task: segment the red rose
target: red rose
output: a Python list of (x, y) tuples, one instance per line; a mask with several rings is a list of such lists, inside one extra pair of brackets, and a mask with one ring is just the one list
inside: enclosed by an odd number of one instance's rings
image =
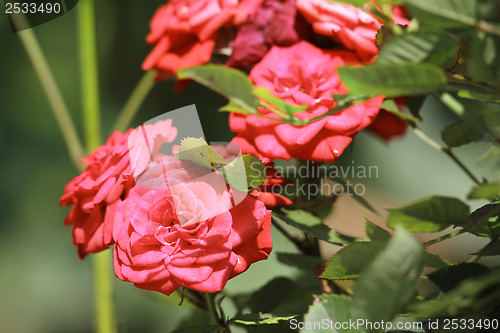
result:
[[(256, 115), (247, 116), (235, 113), (230, 114), (229, 123), (231, 130), (237, 133), (232, 141), (241, 147), (243, 153), (249, 153), (257, 156), (266, 162), (276, 159), (288, 160), (292, 158), (317, 161), (332, 162), (336, 160), (358, 132), (372, 123), (379, 110), (383, 97), (377, 97), (321, 119), (305, 126), (296, 126), (262, 118)], [(337, 68), (350, 63), (360, 63), (355, 54), (348, 51), (323, 50), (303, 41), (287, 48), (274, 46), (264, 58), (251, 71), (250, 78), (258, 86), (267, 87), (275, 95), (290, 103), (308, 105), (308, 110), (295, 114), (298, 119), (310, 119), (321, 115), (336, 106), (332, 94), (348, 94), (348, 89), (342, 84), (337, 73)], [(278, 117), (268, 109), (259, 108), (259, 112), (269, 117)]]
[(258, 188), (249, 193), (256, 198), (261, 201), (269, 208), (274, 208), (294, 204), (291, 200), (281, 194), (275, 193), (281, 190), (289, 184), (294, 183), (288, 179), (283, 177), (278, 171), (274, 169), (274, 162), (266, 163), (266, 179), (262, 185)]
[[(383, 109), (381, 109), (375, 120), (367, 129), (372, 132), (386, 141), (389, 141), (395, 137), (401, 136), (405, 134), (408, 126), (407, 122), (403, 120), (399, 117)], [(396, 98), (395, 101), (400, 108), (406, 106), (406, 97), (402, 97), (400, 98)]]
[[(299, 11), (313, 27), (314, 31), (319, 34), (332, 37), (333, 40), (343, 45), (350, 50), (355, 51), (359, 58), (366, 62), (370, 62), (374, 60), (374, 56), (378, 53), (378, 49), (375, 43), (376, 34), (382, 25), (374, 16), (351, 4), (342, 3), (326, 0), (297, 0), (297, 7)], [(402, 11), (398, 9), (393, 21), (399, 24), (409, 24), (409, 21), (398, 15), (402, 15)]]
[(151, 20), (150, 27), (151, 31), (146, 39), (149, 44), (155, 47), (145, 60), (142, 66), (144, 70), (156, 69), (158, 73), (157, 79), (165, 79), (175, 74), (178, 69), (202, 64), (209, 61), (216, 42), (217, 32), (221, 27), (245, 22), (249, 14), (255, 11), (264, 0), (172, 0), (158, 9)]
[[(133, 283), (139, 288), (157, 291), (169, 295), (180, 286), (203, 292), (216, 292), (222, 290), (227, 280), (243, 272), (254, 262), (266, 259), (272, 249), (271, 228), (271, 212), (259, 201), (246, 194), (243, 201), (231, 208), (226, 186), (220, 186), (209, 181), (198, 181), (209, 169), (199, 167), (190, 161), (167, 161), (154, 165), (144, 173), (130, 193), (127, 199), (120, 203), (116, 216), (113, 236), (115, 241), (114, 254), (114, 267), (116, 276), (122, 280)], [(168, 180), (168, 188), (164, 183)]]
[[(82, 260), (88, 253), (96, 253), (106, 249), (112, 244), (112, 235), (114, 216), (118, 203), (122, 198), (127, 196), (128, 192), (135, 184), (132, 170), (137, 174), (141, 173), (148, 164), (141, 162), (144, 158), (149, 163), (150, 155), (144, 155), (144, 145), (139, 142), (132, 146), (132, 155), (135, 156), (132, 169), (129, 157), (129, 135), (135, 138), (135, 132), (131, 129), (124, 134), (117, 131), (113, 132), (104, 145), (99, 147), (87, 157), (81, 160), (88, 165), (81, 174), (73, 179), (66, 185), (64, 190), (65, 194), (60, 199), (59, 205), (73, 205), (63, 225), (73, 225), (72, 235), (74, 244), (78, 249), (78, 255)], [(157, 152), (164, 142), (172, 142), (177, 133), (176, 128), (171, 126), (172, 120), (166, 120), (145, 127), (148, 136), (151, 140), (153, 153)]]

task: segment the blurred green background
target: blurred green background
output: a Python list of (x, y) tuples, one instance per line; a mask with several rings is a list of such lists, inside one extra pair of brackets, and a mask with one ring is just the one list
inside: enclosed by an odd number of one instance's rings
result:
[[(61, 226), (69, 208), (57, 206), (64, 186), (76, 173), (69, 160), (65, 146), (39, 81), (17, 35), (12, 30), (3, 9), (0, 15), (0, 196), (0, 332), (91, 332), (93, 328), (92, 284), (89, 260), (78, 261), (75, 248), (71, 244), (70, 228)], [(372, 218), (383, 222), (383, 206), (402, 203), (432, 194), (455, 196), (465, 200), (472, 183), (446, 156), (431, 149), (411, 133), (387, 145), (370, 134), (362, 133), (355, 139), (352, 150), (346, 151), (338, 163), (348, 165), (378, 166), (379, 178), (353, 180), (366, 186), (366, 196), (377, 206), (381, 216)], [(155, 9), (164, 2), (154, 1), (107, 0), (97, 2), (97, 21), (101, 101), (103, 121), (102, 133), (105, 138), (119, 111), (143, 74), (140, 65), (150, 50), (144, 41), (149, 29), (149, 21)], [(115, 279), (117, 318), (120, 332), (167, 332), (183, 323), (193, 324), (194, 319), (206, 320), (201, 313), (188, 306), (177, 306), (178, 298), (171, 299), (137, 289), (133, 285)], [(77, 7), (66, 15), (33, 29), (40, 43), (81, 134), (80, 94), (77, 41), (76, 37)], [(227, 124), (227, 115), (215, 111), (227, 101), (194, 83), (181, 94), (173, 92), (173, 81), (158, 83), (141, 108), (132, 125), (136, 126), (160, 114), (195, 103), (208, 141), (228, 141), (232, 137)], [(230, 293), (252, 292), (275, 276), (298, 277), (299, 271), (276, 261), (276, 252), (296, 252), (294, 247), (273, 229), (274, 251), (269, 260), (254, 264), (246, 273), (228, 282), (226, 290)], [(336, 206), (329, 223), (345, 232), (362, 233), (364, 216), (370, 216), (366, 210), (345, 196)], [(455, 121), (454, 117), (433, 100), (428, 99), (423, 108), (424, 121), (422, 128), (440, 142), (439, 132), (442, 127)], [(464, 235), (434, 248), (446, 258), (453, 261), (463, 260), (485, 241)], [(457, 153), (476, 174), (494, 178), (493, 165), (478, 166), (475, 162), (489, 147), (485, 144), (474, 144), (457, 149)], [(225, 304), (229, 316), (233, 310), (228, 300)], [(479, 207), (483, 202), (470, 202), (472, 208)], [(333, 252), (334, 248), (325, 248), (325, 253)]]

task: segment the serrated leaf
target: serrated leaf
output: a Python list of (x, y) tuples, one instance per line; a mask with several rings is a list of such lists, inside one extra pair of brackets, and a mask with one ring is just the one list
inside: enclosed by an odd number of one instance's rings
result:
[(178, 70), (177, 75), (178, 79), (192, 79), (222, 95), (231, 102), (222, 109), (228, 112), (233, 106), (235, 112), (250, 114), (256, 113), (259, 102), (257, 97), (253, 93), (253, 87), (246, 74), (238, 70), (221, 65), (215, 65), (211, 64), (186, 68)]
[(189, 160), (201, 167), (210, 168), (215, 170), (214, 164), (226, 164), (226, 162), (222, 156), (218, 152), (212, 148), (206, 143), (204, 139), (200, 138), (197, 139), (189, 137), (182, 140), (179, 147), (179, 151), (176, 156), (177, 160)]
[(439, 268), (443, 268), (447, 267), (451, 265), (450, 263), (444, 260), (437, 255), (429, 253), (430, 252), (425, 252), (424, 255), (424, 265), (428, 267)]
[(465, 26), (474, 26), (477, 22), (477, 1), (461, 0), (405, 0), (412, 16), (417, 18), (422, 23), (443, 28), (461, 28)]
[(349, 323), (351, 318), (348, 311), (348, 307), (351, 302), (351, 298), (344, 295), (327, 294), (323, 294), (317, 297), (316, 297), (313, 303), (308, 310), (304, 317), (305, 328), (300, 331), (302, 333), (314, 333), (320, 331), (317, 327), (313, 327), (314, 323), (334, 323), (341, 323), (340, 327), (332, 327), (328, 326), (330, 332), (354, 333), (359, 331), (356, 329), (351, 329), (348, 324), (346, 328), (342, 328), (342, 323)]
[(495, 239), (497, 240), (492, 241), (476, 253), (472, 253), (475, 255), (484, 256), (496, 256), (500, 255), (500, 239)]
[[(417, 281), (423, 268), (424, 250), (421, 244), (403, 228), (399, 227), (395, 234), (386, 246), (366, 269), (356, 285), (350, 306), (350, 312), (353, 320), (360, 319), (372, 322), (392, 321), (398, 313), (411, 298)], [(376, 332), (376, 329), (370, 329), (366, 332)]]
[(500, 191), (500, 182), (496, 182), (492, 183), (487, 183), (481, 184), (472, 189), (468, 196), (469, 199), (486, 199), (491, 200), (495, 199), (498, 195)]
[(486, 266), (476, 263), (467, 263), (465, 262), (452, 265), (448, 267), (436, 270), (426, 275), (427, 278), (437, 286), (444, 292), (448, 292), (453, 289), (462, 282), (467, 279), (480, 276), (489, 272), (490, 270)]
[(278, 252), (277, 255), (278, 261), (287, 265), (293, 266), (303, 270), (313, 271), (315, 268), (324, 262), (321, 258), (315, 256), (303, 254), (288, 253)]
[(489, 299), (491, 296), (498, 297), (500, 291), (498, 287), (493, 290), (496, 293), (489, 292), (485, 293), (486, 289), (490, 288), (494, 285), (498, 286), (498, 282), (500, 279), (500, 269), (497, 269), (481, 277), (478, 277), (477, 279), (465, 281), (459, 285), (455, 289), (444, 294), (435, 301), (428, 301), (415, 303), (410, 306), (409, 311), (421, 317), (430, 317), (449, 316), (447, 315), (455, 316), (459, 313), (477, 303), (483, 298)]
[(336, 255), (332, 259), (325, 270), (320, 277), (326, 279), (337, 280), (354, 279), (359, 277), (361, 272), (376, 256), (387, 244), (387, 241), (383, 240), (377, 240), (370, 242), (358, 242), (345, 247), (338, 251)]
[(282, 212), (286, 215), (282, 218), (273, 213), (272, 218), (276, 219), (280, 222), (283, 222), (295, 227), (309, 234), (314, 237), (336, 245), (343, 245), (343, 241), (337, 234), (337, 233), (324, 224), (322, 223), (321, 219), (320, 219), (308, 212), (301, 210), (290, 210), (282, 209)]
[(394, 229), (398, 224), (403, 225), (409, 232), (436, 232), (444, 229), (452, 225), (460, 225), (469, 217), (469, 206), (459, 200), (454, 198), (436, 196), (422, 199), (418, 201), (395, 207), (389, 208), (388, 226)]
[(442, 70), (438, 66), (431, 64), (424, 63), (416, 65), (411, 64), (393, 65), (375, 65), (364, 67), (342, 67), (337, 70), (343, 82), (351, 91), (351, 93), (364, 94), (372, 96), (383, 95), (387, 97), (395, 97), (407, 95), (417, 95), (435, 92), (439, 90), (445, 86), (447, 82)]
[(231, 320), (236, 323), (244, 325), (258, 325), (273, 324), (277, 324), (282, 320), (288, 321), (293, 318), (299, 315), (282, 315), (266, 313), (252, 313), (248, 314), (239, 315)]
[(171, 331), (171, 333), (214, 333), (218, 332), (218, 326), (216, 325), (195, 325), (197, 326), (192, 326), (174, 330), (175, 331)]
[(492, 237), (496, 235), (500, 237), (500, 219), (497, 218), (500, 213), (500, 204), (494, 203), (496, 204), (488, 204), (475, 210), (465, 221), (464, 228), (469, 232), (482, 237)]
[(391, 237), (390, 233), (372, 222), (366, 219), (365, 220), (365, 230), (366, 234), (370, 240), (387, 240), (391, 238)]
[(229, 185), (230, 185), (240, 191), (245, 192), (259, 187), (266, 179), (266, 175), (265, 164), (259, 159), (253, 155), (245, 154), (234, 159), (226, 165), (219, 169), (223, 174)]
[(484, 136), (483, 132), (477, 129), (476, 127), (465, 121), (460, 121), (448, 126), (442, 131), (441, 135), (444, 142), (450, 147), (456, 147), (480, 140)]
[(458, 55), (458, 41), (449, 35), (444, 33), (436, 32), (430, 32), (416, 31), (418, 32), (407, 33), (392, 39), (386, 43), (379, 53), (375, 64), (419, 64), (425, 62), (448, 68), (456, 62)]

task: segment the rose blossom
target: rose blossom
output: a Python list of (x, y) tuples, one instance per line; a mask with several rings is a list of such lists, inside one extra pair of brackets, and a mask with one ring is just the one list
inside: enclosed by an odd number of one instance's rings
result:
[(266, 259), (272, 248), (271, 227), (271, 211), (267, 210), (263, 203), (244, 193), (232, 190), (232, 195), (244, 195), (244, 200), (237, 205), (231, 208), (231, 197), (224, 182), (220, 183), (208, 181), (209, 176), (218, 174), (209, 169), (200, 167), (189, 161), (163, 161), (154, 165), (143, 174), (127, 198), (118, 205), (113, 234), (115, 242), (114, 253), (114, 268), (116, 276), (122, 280), (133, 283), (139, 288), (157, 291), (168, 295), (181, 286), (203, 292), (216, 292), (222, 290), (228, 280), (244, 271), (254, 262)]
[[(401, 136), (405, 134), (408, 126), (407, 122), (395, 115), (383, 109), (381, 109), (375, 120), (367, 129), (383, 139), (386, 143), (395, 137)], [(402, 97), (396, 98), (394, 100), (399, 108), (403, 108), (406, 107), (406, 101), (407, 97)]]
[(256, 10), (263, 0), (171, 0), (156, 11), (151, 21), (150, 26), (151, 31), (146, 39), (149, 44), (155, 48), (146, 58), (142, 66), (144, 70), (156, 69), (158, 73), (157, 80), (165, 79), (175, 74), (178, 69), (202, 64), (209, 61), (217, 39), (217, 31), (224, 26), (238, 25), (246, 21), (248, 15)]
[[(60, 200), (59, 205), (73, 205), (63, 225), (73, 225), (72, 235), (74, 244), (78, 250), (78, 255), (82, 260), (88, 253), (96, 253), (106, 249), (112, 244), (112, 235), (114, 216), (117, 206), (121, 199), (127, 196), (129, 191), (135, 184), (129, 157), (129, 136), (136, 137), (136, 133), (131, 129), (124, 134), (117, 131), (113, 132), (104, 145), (99, 147), (87, 157), (81, 160), (88, 165), (81, 174), (72, 179), (64, 188), (65, 193)], [(153, 125), (145, 125), (146, 131), (152, 144), (153, 153), (157, 152), (164, 142), (172, 142), (177, 133), (176, 128), (171, 126), (171, 119), (165, 121), (161, 121)], [(141, 173), (147, 164), (142, 163), (141, 158), (149, 162), (149, 155), (144, 155), (143, 145), (138, 141), (132, 146), (131, 153), (135, 156), (134, 167), (134, 172)], [(142, 170), (137, 170), (141, 166)]]
[(288, 179), (283, 177), (278, 171), (274, 169), (274, 162), (270, 162), (266, 164), (266, 178), (263, 184), (258, 188), (249, 193), (256, 198), (261, 201), (269, 208), (273, 208), (290, 205), (293, 203), (290, 199), (280, 194), (274, 192), (281, 190), (289, 184), (294, 183)]
[[(355, 51), (359, 58), (366, 62), (370, 62), (374, 60), (374, 56), (378, 53), (378, 49), (375, 43), (376, 34), (383, 24), (369, 13), (351, 4), (337, 2), (326, 0), (297, 0), (297, 7), (299, 11), (312, 26), (314, 31), (319, 34), (332, 37), (333, 40), (343, 45), (350, 50)], [(409, 21), (405, 18), (399, 15), (403, 15), (403, 11), (399, 8), (395, 11), (394, 20), (397, 24), (408, 25)]]
[[(230, 114), (229, 123), (231, 130), (237, 133), (232, 141), (241, 147), (243, 153), (249, 153), (257, 156), (266, 162), (276, 159), (288, 160), (292, 158), (317, 161), (332, 162), (336, 160), (358, 132), (372, 123), (379, 110), (383, 97), (378, 97), (363, 102), (304, 126), (296, 126), (262, 118), (257, 115)], [(360, 59), (353, 52), (336, 50), (323, 50), (303, 41), (287, 48), (274, 46), (264, 58), (251, 70), (250, 79), (258, 86), (266, 87), (275, 95), (290, 103), (307, 105), (309, 109), (293, 115), (301, 120), (310, 119), (322, 115), (336, 106), (332, 94), (345, 94), (349, 91), (342, 83), (337, 73), (337, 68), (348, 64), (359, 63)], [(260, 113), (269, 117), (278, 118), (269, 109), (259, 108)]]

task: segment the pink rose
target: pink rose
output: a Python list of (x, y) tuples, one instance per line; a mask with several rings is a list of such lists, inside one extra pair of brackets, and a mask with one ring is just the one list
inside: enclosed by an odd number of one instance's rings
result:
[[(370, 14), (351, 4), (337, 2), (326, 0), (297, 0), (297, 7), (299, 11), (312, 26), (315, 32), (319, 34), (332, 37), (334, 41), (343, 45), (348, 49), (356, 52), (359, 58), (365, 62), (372, 62), (378, 51), (375, 41), (377, 31), (382, 27), (382, 23)], [(409, 25), (409, 21), (398, 15), (403, 15), (401, 10), (398, 9), (394, 18), (395, 23)]]
[(122, 280), (133, 283), (139, 288), (157, 291), (168, 295), (181, 286), (203, 292), (216, 292), (222, 290), (229, 279), (243, 272), (254, 262), (266, 259), (272, 249), (271, 228), (271, 211), (265, 209), (264, 204), (246, 194), (243, 200), (232, 208), (226, 185), (208, 181), (203, 176), (217, 175), (217, 173), (198, 166), (190, 161), (163, 161), (149, 168), (138, 181), (137, 186), (132, 189), (127, 199), (120, 203), (116, 216), (113, 236), (115, 241), (114, 254), (114, 267), (116, 276)]
[(151, 31), (146, 39), (149, 44), (155, 48), (146, 58), (142, 66), (144, 70), (156, 69), (158, 73), (157, 80), (165, 79), (175, 74), (178, 69), (202, 64), (209, 61), (217, 39), (217, 31), (224, 26), (228, 27), (245, 22), (249, 14), (256, 10), (263, 0), (172, 0), (158, 9), (151, 20), (150, 27)]
[(282, 191), (288, 185), (294, 183), (288, 179), (283, 177), (278, 171), (274, 169), (274, 162), (270, 162), (266, 164), (266, 178), (263, 184), (258, 188), (253, 191), (249, 194), (261, 201), (269, 208), (274, 208), (294, 204), (291, 200), (284, 196), (276, 192)]
[[(383, 97), (377, 97), (326, 117), (305, 126), (296, 126), (267, 119), (254, 115), (230, 114), (229, 123), (231, 130), (237, 133), (232, 142), (241, 147), (243, 153), (254, 154), (266, 162), (276, 159), (288, 160), (292, 158), (319, 161), (332, 162), (336, 160), (360, 130), (371, 124), (378, 113)], [(275, 95), (292, 104), (304, 104), (308, 106), (307, 110), (293, 115), (300, 119), (310, 119), (322, 115), (336, 106), (332, 94), (345, 94), (349, 91), (342, 83), (337, 73), (337, 68), (348, 64), (359, 63), (360, 59), (355, 54), (348, 51), (330, 50), (323, 50), (303, 41), (287, 48), (274, 46), (264, 58), (251, 70), (250, 79), (258, 86), (266, 87)], [(269, 117), (278, 118), (269, 109), (259, 108), (259, 112)]]
[[(73, 205), (63, 225), (73, 225), (72, 235), (74, 244), (78, 249), (78, 255), (82, 260), (88, 253), (96, 253), (106, 249), (112, 244), (112, 235), (114, 216), (118, 203), (123, 198), (127, 196), (129, 191), (135, 184), (132, 169), (138, 174), (144, 170), (150, 160), (150, 156), (145, 150), (144, 140), (140, 140), (132, 129), (123, 134), (117, 131), (111, 134), (106, 143), (98, 148), (87, 157), (81, 160), (88, 165), (81, 174), (73, 179), (66, 185), (64, 190), (65, 194), (60, 199), (59, 205)], [(172, 142), (177, 133), (176, 128), (171, 126), (172, 120), (160, 121), (154, 125), (145, 125), (145, 131), (152, 144), (153, 153), (157, 153), (164, 142)], [(135, 140), (132, 149), (135, 168), (131, 168), (129, 153), (129, 143)], [(130, 140), (129, 135), (134, 139)]]
[[(408, 127), (407, 122), (403, 120), (399, 117), (383, 109), (381, 109), (375, 120), (367, 129), (381, 138), (387, 142), (393, 139), (393, 138), (401, 136), (405, 134)], [(406, 101), (407, 97), (402, 97), (394, 99), (399, 108), (406, 107)]]

